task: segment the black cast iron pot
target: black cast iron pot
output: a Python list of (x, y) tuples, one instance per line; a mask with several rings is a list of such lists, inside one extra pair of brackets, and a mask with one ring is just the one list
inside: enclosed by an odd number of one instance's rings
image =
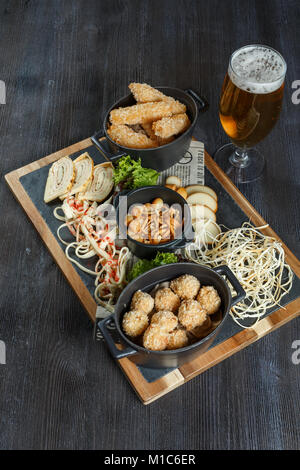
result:
[[(186, 105), (187, 109), (187, 113), (191, 122), (191, 126), (181, 135), (172, 142), (157, 148), (147, 149), (134, 149), (122, 146), (114, 142), (107, 133), (107, 129), (109, 124), (109, 117), (111, 110), (116, 108), (130, 106), (136, 103), (132, 94), (127, 95), (118, 101), (110, 108), (106, 114), (103, 125), (103, 130), (95, 133), (92, 139), (93, 142), (105, 157), (108, 161), (117, 159), (124, 155), (129, 155), (136, 158), (141, 158), (142, 167), (155, 169), (160, 172), (169, 168), (179, 161), (185, 154), (190, 145), (194, 128), (196, 124), (198, 116), (198, 109), (202, 111), (208, 107), (207, 101), (197, 95), (194, 91), (189, 89), (185, 91), (176, 88), (166, 87), (155, 87), (168, 96), (172, 97)], [(99, 139), (105, 137), (111, 152), (109, 154), (103, 145), (104, 141)]]
[[(212, 269), (192, 263), (179, 263), (157, 267), (143, 274), (135, 279), (124, 289), (119, 298), (115, 308), (115, 313), (105, 319), (100, 321), (98, 325), (109, 348), (110, 352), (115, 359), (120, 359), (126, 357), (136, 364), (152, 368), (158, 368), (177, 367), (192, 360), (200, 354), (204, 353), (212, 343), (220, 331), (226, 321), (231, 307), (242, 300), (245, 296), (245, 292), (236, 278), (227, 266), (222, 266)], [(186, 347), (176, 350), (154, 351), (149, 350), (132, 342), (122, 331), (122, 319), (125, 312), (129, 310), (130, 305), (133, 294), (138, 290), (149, 292), (159, 283), (171, 280), (183, 274), (189, 274), (193, 275), (199, 279), (201, 285), (213, 285), (217, 290), (221, 298), (221, 309), (223, 313), (223, 319), (216, 329), (203, 339)], [(109, 328), (106, 328), (114, 322), (119, 336), (124, 349), (120, 350), (116, 347)], [(237, 294), (232, 299), (229, 287), (223, 277), (224, 275), (234, 288)]]
[[(157, 185), (155, 186), (147, 186), (132, 190), (126, 193), (120, 193), (116, 198), (114, 202), (116, 209), (116, 218), (119, 229), (119, 238), (127, 239), (127, 244), (131, 252), (140, 258), (155, 258), (157, 251), (168, 252), (183, 248), (193, 240), (194, 236), (191, 219), (190, 209), (185, 199), (178, 193), (166, 187)], [(128, 235), (125, 220), (126, 215), (131, 207), (137, 204), (143, 204), (151, 202), (156, 198), (161, 198), (169, 207), (174, 206), (180, 206), (183, 219), (183, 227), (182, 232), (179, 237), (166, 243), (156, 244), (146, 244), (135, 240)], [(122, 195), (125, 199), (119, 199)]]

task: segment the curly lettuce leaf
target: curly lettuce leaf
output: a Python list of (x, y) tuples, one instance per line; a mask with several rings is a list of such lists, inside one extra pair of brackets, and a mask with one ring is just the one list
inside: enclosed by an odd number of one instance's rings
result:
[(133, 178), (132, 185), (132, 189), (141, 187), (145, 186), (156, 185), (159, 174), (156, 170), (147, 168), (139, 167), (141, 168), (135, 168), (132, 173)]
[(143, 186), (156, 185), (159, 174), (158, 172), (152, 169), (147, 168), (143, 168), (141, 164), (141, 159), (135, 160), (128, 155), (120, 158), (116, 167), (114, 171), (114, 181), (116, 185), (122, 184), (123, 188), (132, 189), (138, 188)]
[(156, 256), (153, 261), (154, 265), (156, 266), (160, 266), (165, 264), (169, 264), (178, 262), (178, 258), (176, 254), (167, 252), (158, 252)]
[(132, 173), (135, 168), (140, 166), (138, 162), (134, 160), (128, 155), (120, 158), (114, 170), (114, 181), (116, 185), (121, 183), (121, 182), (125, 181), (129, 178), (132, 178)]
[(128, 276), (128, 280), (131, 281), (140, 275), (149, 270), (153, 268), (153, 265), (151, 260), (141, 259), (140, 260), (136, 262), (129, 272), (127, 278)]
[(145, 272), (149, 271), (151, 269), (162, 265), (174, 263), (178, 262), (178, 257), (174, 253), (170, 253), (158, 252), (156, 256), (153, 260), (141, 259), (137, 261), (128, 274), (128, 280), (131, 281), (137, 277)]

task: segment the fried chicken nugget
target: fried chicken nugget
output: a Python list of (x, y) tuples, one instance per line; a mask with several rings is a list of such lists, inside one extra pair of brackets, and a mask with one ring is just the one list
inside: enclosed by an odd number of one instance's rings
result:
[(171, 332), (168, 336), (168, 340), (167, 349), (170, 350), (182, 348), (188, 345), (189, 341), (186, 331), (182, 329), (175, 329), (175, 330)]
[(188, 331), (202, 325), (205, 321), (207, 317), (206, 310), (195, 300), (186, 300), (181, 303), (178, 312), (178, 320)]
[(149, 294), (140, 290), (136, 291), (132, 298), (131, 305), (131, 309), (134, 310), (142, 311), (148, 314), (153, 310), (154, 305), (154, 301), (153, 297)]
[(143, 346), (147, 349), (159, 351), (165, 350), (167, 346), (168, 342), (168, 333), (161, 329), (159, 325), (150, 325), (146, 330), (143, 336)]
[(172, 280), (170, 284), (170, 288), (182, 299), (194, 299), (198, 292), (200, 287), (200, 283), (198, 279), (194, 276), (188, 274), (184, 274), (179, 277)]
[(169, 311), (161, 311), (154, 313), (154, 314), (151, 319), (151, 325), (159, 327), (161, 330), (167, 333), (171, 332), (173, 330), (177, 327), (178, 323), (178, 319), (176, 315)]
[(112, 124), (117, 125), (126, 124), (131, 125), (144, 123), (156, 121), (168, 116), (175, 114), (184, 113), (187, 107), (178, 101), (172, 99), (167, 101), (153, 102), (138, 104), (127, 107), (122, 107), (112, 110), (110, 114), (110, 120)]
[(209, 316), (215, 313), (219, 310), (219, 309), (221, 305), (221, 299), (216, 289), (212, 286), (203, 286), (200, 290), (198, 296), (197, 295), (197, 300), (206, 310)]
[(191, 123), (186, 113), (182, 113), (169, 117), (165, 117), (153, 123), (152, 128), (156, 136), (165, 139), (167, 139), (175, 135), (183, 132), (189, 127)]
[(147, 314), (142, 311), (132, 310), (125, 313), (122, 322), (122, 326), (125, 333), (131, 337), (135, 337), (141, 335), (145, 331), (148, 326), (149, 322)]
[(166, 101), (169, 97), (168, 97), (158, 90), (145, 83), (132, 83), (128, 86), (130, 90), (137, 102), (143, 103), (152, 102), (162, 101)]
[(155, 307), (157, 311), (165, 310), (173, 312), (177, 311), (180, 305), (180, 300), (179, 298), (170, 288), (166, 287), (167, 288), (162, 288), (157, 291), (155, 295)]
[(152, 140), (146, 135), (142, 133), (135, 132), (134, 130), (129, 127), (125, 125), (111, 125), (107, 132), (113, 141), (123, 146), (131, 148), (144, 149), (158, 147), (157, 140)]

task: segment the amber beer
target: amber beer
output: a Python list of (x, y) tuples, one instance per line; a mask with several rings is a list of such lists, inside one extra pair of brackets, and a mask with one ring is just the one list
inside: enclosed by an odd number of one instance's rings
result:
[(280, 114), (284, 87), (285, 62), (279, 53), (271, 49), (260, 46), (245, 46), (232, 55), (229, 66), (223, 85), (219, 109), (222, 126), (235, 145), (241, 148), (250, 148), (254, 146), (266, 136), (275, 124)]

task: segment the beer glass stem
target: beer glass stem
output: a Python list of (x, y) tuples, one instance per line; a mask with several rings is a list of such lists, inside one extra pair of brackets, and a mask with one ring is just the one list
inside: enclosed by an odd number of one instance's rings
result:
[(235, 167), (243, 168), (249, 165), (249, 157), (247, 153), (246, 149), (240, 148), (237, 147), (234, 152), (230, 157), (229, 159), (232, 165), (237, 166)]

